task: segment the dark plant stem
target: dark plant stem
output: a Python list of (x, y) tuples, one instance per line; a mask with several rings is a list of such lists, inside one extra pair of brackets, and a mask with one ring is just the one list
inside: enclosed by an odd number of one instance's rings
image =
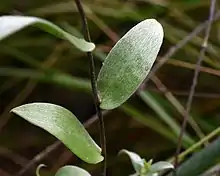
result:
[(177, 147), (176, 151), (174, 165), (176, 169), (178, 165), (178, 156), (180, 152), (182, 143), (182, 139), (184, 134), (187, 123), (187, 122), (193, 99), (193, 97), (197, 83), (201, 64), (205, 55), (206, 49), (207, 49), (208, 41), (211, 29), (211, 26), (214, 18), (215, 6), (216, 0), (211, 0), (209, 17), (208, 22), (207, 29), (206, 27), (205, 35), (201, 50), (197, 61), (195, 70), (192, 84), (186, 106), (186, 109), (183, 122), (181, 128), (180, 134), (178, 140)]
[[(100, 137), (101, 143), (102, 153), (104, 157), (104, 164), (103, 175), (106, 176), (107, 163), (106, 145), (105, 129), (104, 124), (103, 116), (101, 112), (100, 106), (100, 100), (97, 87), (97, 82), (95, 70), (95, 64), (92, 52), (88, 52), (88, 57), (90, 61), (90, 73), (92, 90), (95, 104), (97, 114), (99, 119), (100, 129)], [(85, 39), (89, 42), (91, 42), (91, 39), (89, 30), (86, 16), (82, 6), (81, 0), (75, 0), (75, 2), (81, 17), (83, 29), (83, 34)]]

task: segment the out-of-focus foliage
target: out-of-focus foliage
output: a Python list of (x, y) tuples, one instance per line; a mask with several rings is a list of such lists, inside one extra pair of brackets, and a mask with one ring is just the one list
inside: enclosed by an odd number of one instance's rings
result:
[[(43, 101), (61, 105), (70, 110), (83, 122), (91, 118), (95, 111), (91, 94), (89, 78), (89, 61), (86, 54), (80, 52), (69, 43), (55, 38), (33, 27), (29, 27), (0, 42), (0, 154), (0, 175), (4, 176), (15, 174), (29, 162), (34, 156), (56, 140), (42, 130), (31, 125), (18, 117), (9, 115), (10, 109), (21, 104), (37, 101)], [(129, 160), (125, 157), (117, 157), (118, 151), (125, 148), (138, 154), (147, 160), (151, 158), (155, 161), (169, 159), (175, 152), (178, 132), (184, 115), (183, 111), (192, 81), (193, 73), (203, 40), (204, 32), (201, 32), (175, 53), (157, 72), (155, 77), (146, 84), (138, 93), (131, 97), (127, 103), (105, 115), (105, 123), (107, 135), (108, 167), (109, 175), (127, 175), (133, 172)], [(159, 63), (162, 57), (166, 54), (170, 47), (175, 46), (201, 23), (208, 19), (210, 1), (206, 0), (142, 0), (132, 1), (114, 0), (108, 1), (104, 0), (84, 1), (84, 7), (89, 20), (89, 24), (92, 40), (97, 46), (94, 52), (96, 67), (98, 72), (105, 57), (112, 47), (129, 29), (142, 20), (149, 18), (155, 18), (163, 25), (165, 37), (161, 50), (155, 64)], [(217, 128), (220, 124), (220, 116), (219, 112), (220, 104), (220, 69), (220, 45), (219, 20), (213, 23), (206, 55), (202, 65), (190, 116), (189, 124), (186, 130), (186, 136), (183, 141), (183, 149), (187, 148)], [(0, 15), (22, 15), (35, 16), (49, 20), (76, 36), (81, 36), (81, 21), (73, 1), (67, 0), (47, 0), (29, 1), (1, 0), (0, 5)], [(92, 175), (100, 175), (101, 165), (87, 165), (74, 156), (64, 146), (60, 146), (40, 162), (49, 166), (41, 171), (41, 175), (53, 175), (62, 166), (70, 163), (84, 168)], [(95, 140), (99, 141), (98, 125), (95, 122), (87, 128), (89, 132)], [(35, 170), (31, 167), (25, 174), (34, 176)], [(220, 1), (217, 1), (216, 13), (219, 9)]]

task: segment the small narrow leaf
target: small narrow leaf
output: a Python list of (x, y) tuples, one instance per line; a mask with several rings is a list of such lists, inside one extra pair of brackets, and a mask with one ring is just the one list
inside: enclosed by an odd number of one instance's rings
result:
[(33, 124), (42, 128), (47, 131), (53, 135), (61, 141), (75, 154), (80, 158), (86, 162), (91, 163), (96, 163), (100, 162), (104, 159), (101, 155), (101, 150), (98, 146), (89, 135), (83, 126), (73, 114), (68, 110), (60, 106), (52, 104), (46, 103), (32, 103), (30, 104), (26, 104), (12, 109), (12, 112), (23, 118)]
[(144, 166), (144, 160), (142, 160), (140, 156), (133, 152), (132, 152), (124, 149), (120, 151), (119, 154), (120, 154), (124, 153), (128, 155), (136, 172), (136, 173), (140, 173), (141, 171)]
[(55, 175), (56, 176), (91, 176), (87, 171), (81, 168), (74, 166), (66, 165), (68, 166), (65, 166), (59, 169)]
[(40, 18), (35, 17), (23, 16), (0, 16), (0, 40), (1, 40), (19, 31), (28, 26), (32, 25), (41, 29), (56, 36), (56, 37), (67, 40), (68, 41), (82, 51), (86, 52), (91, 51), (95, 48), (95, 45), (92, 43), (87, 42), (83, 39), (80, 39), (66, 32), (59, 27), (48, 21)]
[(155, 164), (151, 165), (150, 170), (153, 174), (154, 173), (162, 171), (168, 169), (174, 169), (174, 167), (171, 163), (163, 161), (159, 161), (161, 162), (153, 163)]
[(98, 88), (101, 100), (100, 108), (104, 109), (111, 109), (115, 108), (119, 106), (123, 103), (132, 95), (147, 76), (156, 58), (162, 43), (163, 37), (163, 29), (160, 23), (153, 19), (148, 19), (141, 22), (134, 27), (125, 34), (116, 44), (112, 49), (106, 58), (100, 71), (98, 76), (97, 83)]

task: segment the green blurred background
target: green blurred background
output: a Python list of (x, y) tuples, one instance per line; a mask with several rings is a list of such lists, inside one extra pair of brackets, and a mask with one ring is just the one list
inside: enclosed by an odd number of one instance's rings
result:
[[(78, 117), (81, 122), (85, 122), (91, 119), (95, 113), (89, 79), (89, 61), (85, 53), (81, 53), (67, 42), (59, 40), (52, 36), (35, 28), (29, 27), (0, 42), (0, 176), (7, 176), (16, 174), (37, 154), (56, 141), (54, 137), (16, 116), (9, 114), (10, 109), (21, 104), (32, 102), (48, 102), (61, 105), (70, 110)], [(192, 81), (195, 64), (199, 54), (203, 40), (204, 32), (200, 32), (197, 36), (192, 38), (188, 44), (180, 48), (156, 73), (152, 80), (148, 81), (147, 86), (129, 99), (129, 101), (119, 108), (110, 112), (104, 112), (107, 140), (108, 164), (108, 174), (116, 176), (127, 175), (134, 172), (127, 156), (116, 156), (121, 149), (127, 149), (136, 152), (148, 160), (152, 158), (156, 161), (168, 159), (174, 155), (181, 123), (183, 119), (184, 109)], [(149, 18), (155, 18), (163, 25), (165, 33), (164, 42), (156, 62), (157, 64), (169, 50), (187, 36), (200, 24), (208, 19), (210, 2), (206, 0), (115, 0), (108, 1), (104, 0), (83, 0), (85, 10), (88, 18), (92, 41), (96, 44), (97, 48), (94, 52), (96, 67), (98, 72), (106, 55), (119, 38), (140, 21)], [(183, 150), (214, 130), (220, 125), (220, 31), (220, 24), (218, 20), (213, 23), (206, 55), (201, 70), (190, 116), (190, 122), (186, 130), (188, 135), (183, 141)], [(0, 0), (0, 15), (30, 15), (48, 19), (74, 35), (81, 36), (81, 21), (73, 0)], [(80, 166), (88, 170), (93, 175), (101, 175), (101, 164), (95, 165), (90, 165), (81, 161), (61, 144), (55, 150), (50, 153), (39, 162), (48, 165), (42, 171), (42, 175), (50, 175), (63, 165), (72, 164)], [(97, 120), (87, 128), (92, 137), (99, 143), (99, 129)], [(36, 164), (22, 175), (35, 175)], [(220, 1), (216, 2), (216, 12), (219, 12)]]

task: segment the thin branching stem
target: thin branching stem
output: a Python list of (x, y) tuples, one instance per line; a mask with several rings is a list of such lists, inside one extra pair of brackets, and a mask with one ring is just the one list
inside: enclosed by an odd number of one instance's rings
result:
[[(175, 45), (170, 48), (161, 58), (159, 62), (154, 66), (149, 74), (142, 84), (141, 89), (143, 89), (145, 88), (147, 83), (158, 70), (168, 61), (168, 59), (172, 57), (178, 50), (182, 48), (189, 42), (197, 35), (207, 27), (209, 23), (209, 20), (207, 20), (196, 27), (190, 34), (185, 37)], [(219, 19), (220, 17), (220, 11), (217, 11), (216, 15), (213, 17), (213, 21), (215, 21)]]
[(201, 64), (205, 55), (206, 49), (207, 49), (208, 41), (211, 29), (211, 26), (214, 18), (215, 6), (216, 0), (212, 0), (210, 6), (210, 10), (208, 22), (207, 28), (206, 28), (204, 40), (201, 48), (199, 56), (197, 61), (196, 66), (194, 73), (193, 81), (191, 86), (190, 91), (187, 102), (186, 107), (186, 109), (183, 122), (181, 128), (180, 134), (178, 140), (177, 147), (176, 151), (174, 165), (176, 169), (178, 165), (178, 156), (180, 152), (182, 144), (182, 139), (184, 134), (188, 119), (190, 110), (191, 110), (192, 100), (193, 102), (193, 97), (197, 83)]
[(29, 169), (33, 167), (33, 165), (34, 165), (50, 154), (51, 152), (58, 148), (58, 145), (59, 147), (62, 143), (59, 141), (57, 141), (47, 147), (42, 151), (39, 153), (31, 160), (14, 176), (21, 176), (25, 174)]
[[(92, 90), (95, 104), (97, 114), (99, 119), (100, 129), (100, 137), (101, 143), (102, 153), (105, 159), (104, 158), (104, 162), (103, 175), (106, 176), (107, 163), (106, 144), (105, 130), (103, 117), (101, 111), (99, 104), (100, 106), (100, 100), (97, 87), (97, 82), (95, 70), (95, 64), (92, 52), (88, 52), (88, 57), (90, 61), (90, 73)], [(82, 5), (81, 0), (75, 0), (76, 5), (80, 14), (82, 21), (83, 30), (83, 34), (86, 40), (90, 42), (91, 42), (91, 39), (88, 24), (86, 16)]]

